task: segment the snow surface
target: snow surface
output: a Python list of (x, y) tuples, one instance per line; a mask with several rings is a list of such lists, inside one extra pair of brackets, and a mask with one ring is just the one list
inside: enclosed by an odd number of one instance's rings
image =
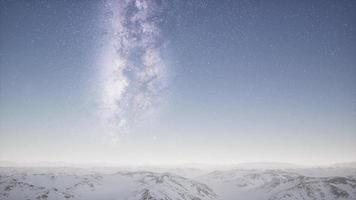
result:
[(298, 200), (332, 200), (336, 199), (351, 200), (356, 200), (356, 168), (336, 166), (338, 167), (312, 168), (272, 169), (250, 168), (242, 169), (241, 167), (237, 168), (206, 171), (206, 169), (188, 168), (180, 168), (147, 167), (146, 171), (141, 168), (98, 168), (52, 167), (0, 167), (0, 200), (6, 200), (59, 200), (66, 199), (91, 200), (95, 199), (104, 200), (215, 200), (237, 200), (241, 199), (248, 200), (287, 200), (291, 199)]

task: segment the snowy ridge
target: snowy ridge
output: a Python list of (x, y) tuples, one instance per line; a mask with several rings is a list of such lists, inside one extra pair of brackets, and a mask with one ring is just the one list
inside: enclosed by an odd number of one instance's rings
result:
[[(297, 173), (293, 170), (250, 170), (236, 169), (238, 170), (219, 171), (215, 171), (198, 178), (200, 181), (206, 183), (225, 200), (242, 199), (257, 200), (261, 199), (272, 200), (287, 200), (291, 199), (296, 200), (323, 200), (346, 199), (351, 200), (356, 198), (356, 180), (353, 175), (354, 171), (346, 171), (344, 174), (348, 176), (342, 177), (335, 176), (323, 177), (314, 176), (310, 177)], [(310, 175), (311, 170), (307, 170)], [(298, 171), (302, 171), (300, 168)]]
[(270, 198), (272, 200), (295, 199), (356, 199), (356, 180), (342, 177), (326, 178), (315, 178), (300, 176), (302, 177), (298, 177), (294, 186), (286, 190), (282, 191), (275, 195)]
[(47, 173), (33, 174), (35, 173), (17, 172), (7, 173), (1, 172), (0, 181), (0, 199), (8, 200), (31, 199), (99, 199), (118, 199), (137, 200), (152, 199), (199, 200), (197, 199), (206, 200), (216, 199), (217, 195), (207, 186), (196, 181), (168, 173), (157, 173), (141, 171), (137, 172), (120, 172), (113, 174), (101, 174), (97, 173), (82, 175), (77, 175), (66, 172)]
[[(156, 172), (140, 170), (136, 171), (121, 169), (113, 173), (113, 169), (105, 169), (101, 171), (97, 169), (63, 168), (34, 168), (28, 167), (22, 168), (0, 167), (0, 200), (60, 200), (64, 199), (87, 200), (99, 199), (104, 200), (227, 200), (331, 200), (339, 199), (344, 200), (356, 200), (356, 170), (349, 168), (335, 168), (277, 169), (242, 169), (216, 170), (202, 174), (202, 171), (195, 169), (167, 168), (165, 173), (163, 168), (155, 169), (163, 172)], [(171, 172), (181, 172), (189, 174), (201, 174), (197, 176), (184, 177)]]

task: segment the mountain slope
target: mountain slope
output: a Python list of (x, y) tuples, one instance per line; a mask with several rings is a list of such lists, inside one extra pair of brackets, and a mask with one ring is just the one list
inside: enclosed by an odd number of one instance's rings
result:
[[(61, 200), (65, 199), (86, 200), (198, 200), (292, 200), (351, 200), (356, 199), (356, 173), (354, 169), (346, 168), (322, 168), (271, 170), (248, 169), (223, 170), (210, 172), (192, 179), (165, 172), (160, 173), (147, 171), (120, 171), (112, 174), (113, 169), (100, 171), (90, 169), (72, 168), (0, 168), (0, 200)], [(172, 171), (178, 171), (171, 168)]]
[(351, 200), (356, 198), (356, 180), (351, 177), (353, 176), (345, 177), (310, 177), (302, 175), (293, 171), (281, 170), (240, 170), (216, 171), (200, 177), (199, 176), (198, 180), (205, 183), (212, 188), (224, 200), (236, 200), (241, 199), (258, 200), (262, 199), (271, 200), (287, 200), (291, 199), (296, 200), (323, 200), (346, 199)]
[(23, 172), (19, 173), (1, 174), (0, 179), (0, 199), (8, 200), (29, 199), (34, 200), (49, 199), (116, 199), (139, 200), (153, 199), (178, 200), (209, 200), (216, 199), (217, 195), (207, 186), (196, 181), (168, 173), (155, 173), (142, 171), (140, 172), (121, 172), (113, 174), (95, 174), (79, 175), (67, 173), (46, 173), (36, 174)]

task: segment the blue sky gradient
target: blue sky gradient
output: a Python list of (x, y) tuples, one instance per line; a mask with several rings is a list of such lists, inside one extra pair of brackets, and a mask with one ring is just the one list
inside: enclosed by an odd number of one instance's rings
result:
[(157, 23), (163, 48), (162, 55), (169, 79), (166, 90), (160, 94), (166, 98), (153, 118), (144, 119), (130, 127), (128, 132), (120, 135), (117, 144), (110, 144), (98, 116), (100, 87), (101, 57), (103, 49), (107, 46), (106, 39), (108, 30), (104, 21), (111, 16), (106, 1), (31, 1), (0, 1), (0, 160), (35, 161), (101, 162), (146, 164), (159, 163), (229, 163), (266, 161), (289, 162), (300, 164), (324, 164), (356, 160), (356, 3), (352, 1), (227, 1), (164, 1), (157, 3)]

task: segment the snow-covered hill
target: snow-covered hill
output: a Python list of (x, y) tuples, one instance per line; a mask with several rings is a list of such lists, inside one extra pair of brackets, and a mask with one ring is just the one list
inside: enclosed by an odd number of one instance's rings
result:
[[(347, 171), (343, 173), (346, 177), (333, 176), (333, 169), (329, 169), (329, 176), (324, 175), (328, 172), (323, 172), (323, 176), (318, 176), (317, 172), (311, 169), (306, 169), (304, 173), (302, 169), (294, 170), (252, 170), (236, 169), (238, 170), (220, 171), (215, 171), (198, 178), (198, 180), (205, 183), (210, 187), (224, 200), (236, 200), (240, 199), (257, 200), (265, 199), (268, 200), (287, 200), (291, 199), (296, 200), (324, 200), (345, 199), (352, 200), (356, 199), (356, 180), (353, 175), (354, 171)], [(311, 172), (315, 172), (315, 176), (306, 176), (301, 174), (311, 174)], [(340, 173), (340, 171), (336, 171), (336, 173)]]
[(273, 195), (270, 199), (273, 200), (298, 199), (321, 199), (319, 200), (326, 199), (356, 199), (356, 180), (343, 177), (323, 178), (315, 178), (300, 176), (294, 181), (293, 186), (285, 190), (283, 190)]
[[(269, 169), (243, 169), (217, 170), (202, 174), (205, 170), (177, 168), (150, 168), (156, 172), (133, 169), (132, 172), (128, 169), (100, 168), (91, 169), (75, 168), (40, 168), (26, 167), (22, 168), (0, 167), (0, 200), (60, 200), (64, 199), (83, 200), (181, 200), (284, 200), (356, 200), (356, 169), (352, 168), (330, 167), (325, 168)], [(174, 173), (186, 174), (190, 177), (184, 177)]]
[(23, 200), (62, 199), (99, 199), (103, 200), (107, 199), (138, 200), (152, 200), (156, 199), (175, 200), (207, 200), (216, 199), (217, 195), (207, 186), (196, 181), (168, 173), (157, 173), (141, 171), (139, 172), (120, 172), (112, 174), (103, 174), (95, 173), (83, 175), (78, 175), (67, 172), (43, 173), (30, 173), (23, 171), (1, 173), (0, 180), (0, 199), (9, 200)]

